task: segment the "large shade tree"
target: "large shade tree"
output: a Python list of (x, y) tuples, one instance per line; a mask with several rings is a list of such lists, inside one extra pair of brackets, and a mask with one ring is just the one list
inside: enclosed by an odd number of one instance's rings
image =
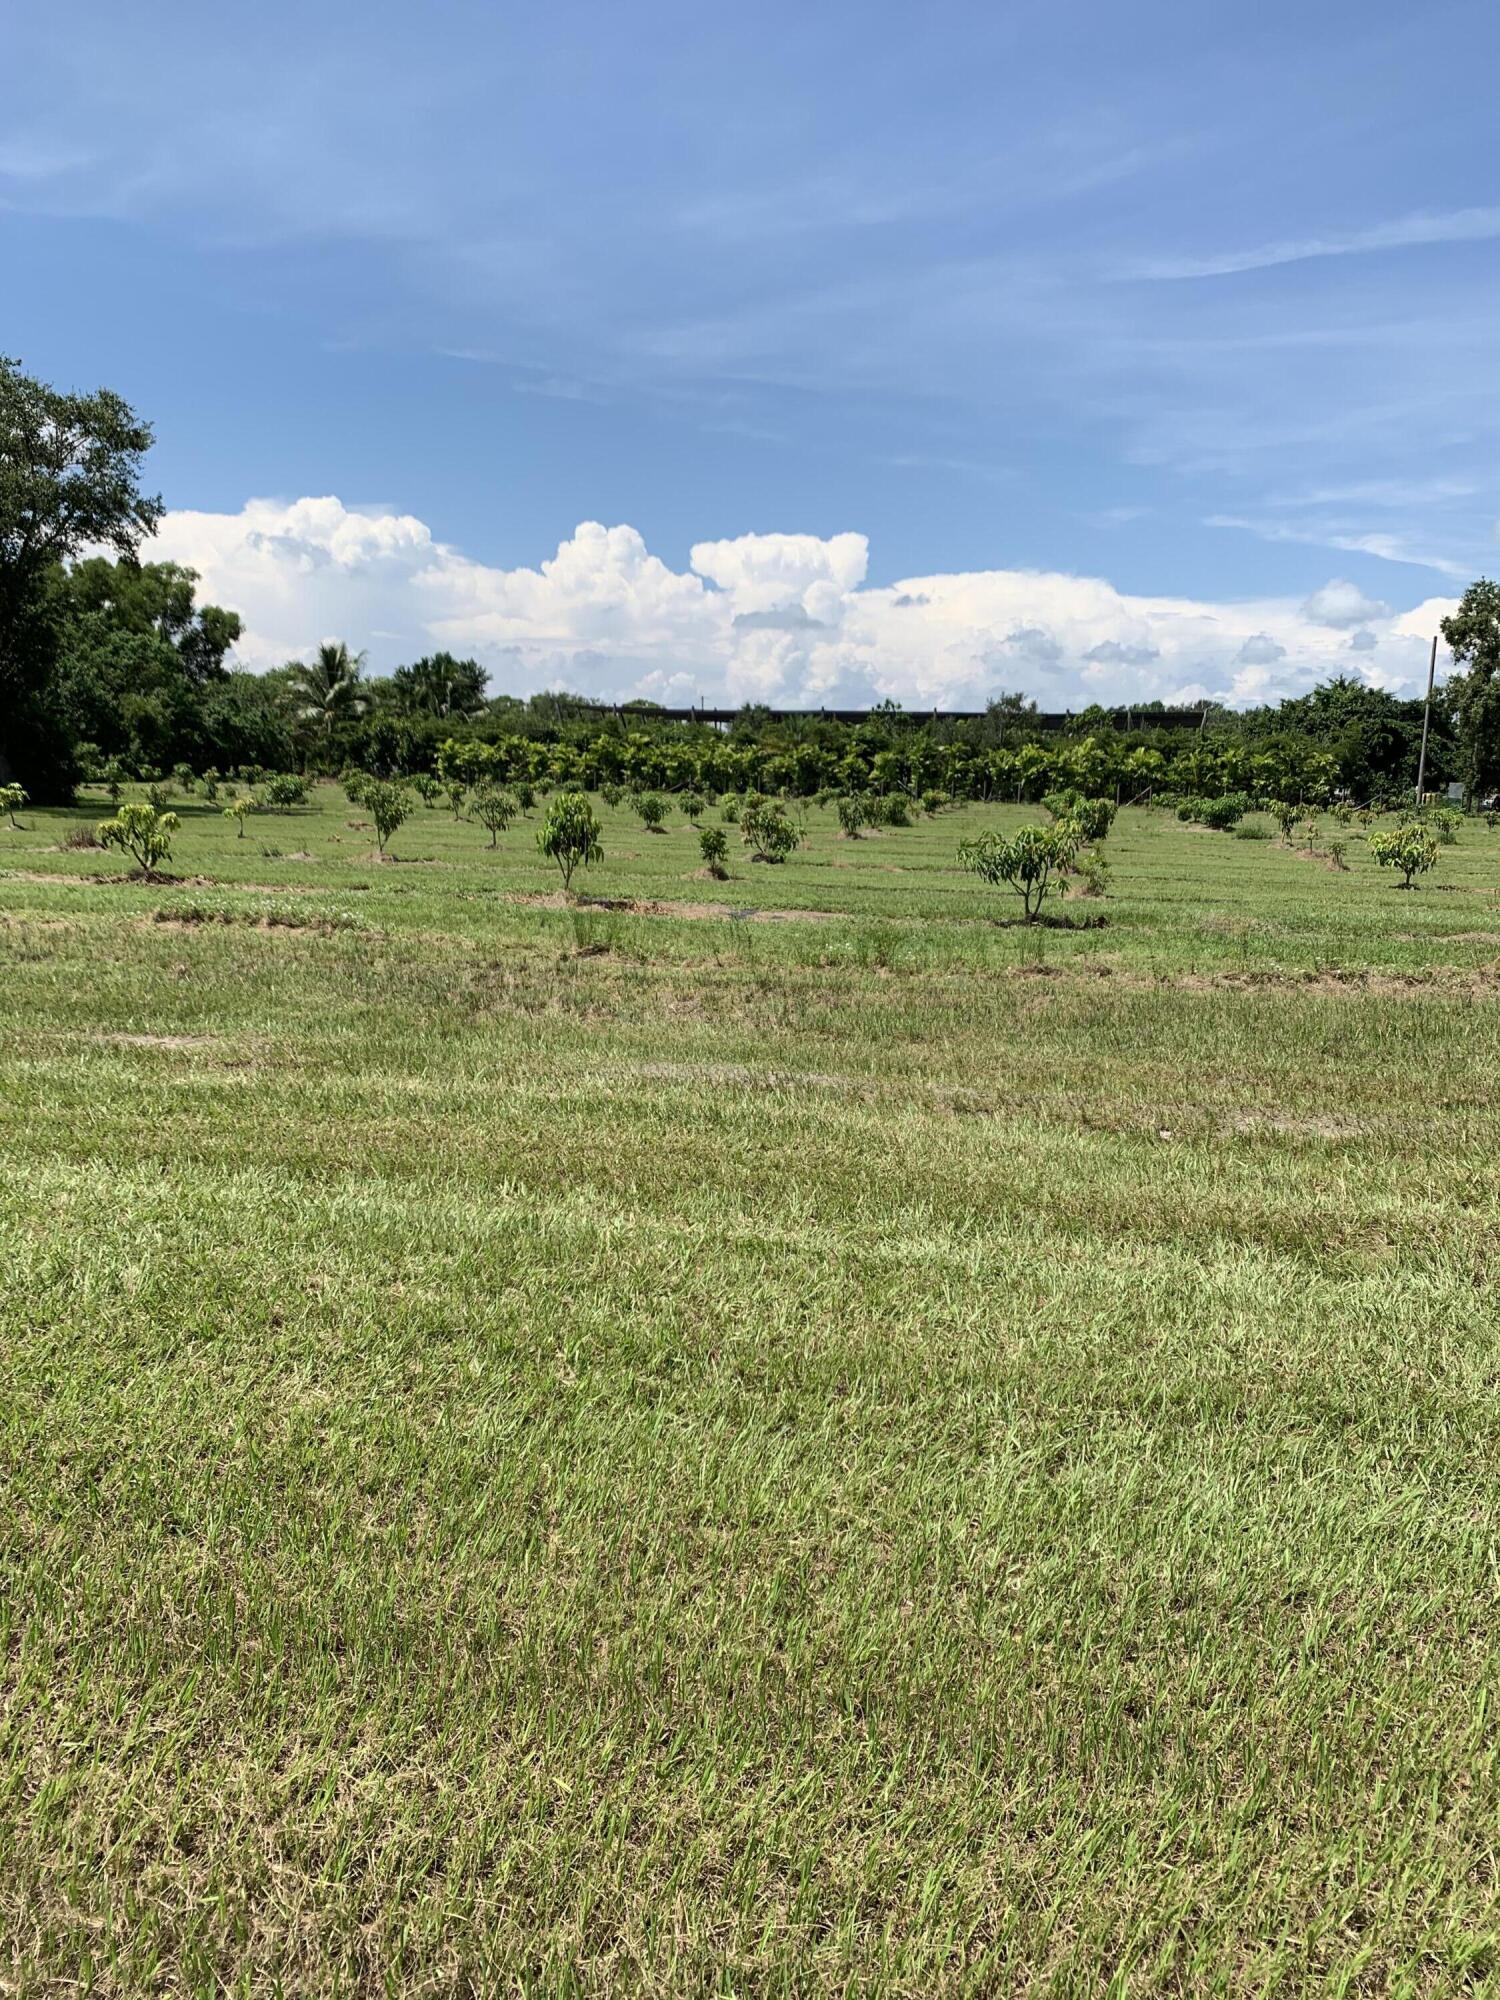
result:
[(61, 588), (63, 565), (86, 549), (105, 549), (122, 558), (132, 557), (160, 520), (163, 503), (141, 490), (142, 463), (152, 443), (152, 431), (117, 394), (104, 388), (84, 395), (60, 391), (23, 373), (18, 361), (0, 356), (0, 778), (19, 777), (35, 798), (68, 796), (78, 772), (56, 669), (64, 611)]
[(1482, 577), (1467, 588), (1456, 612), (1442, 620), (1441, 631), (1461, 671), (1450, 676), (1445, 689), (1445, 700), (1458, 734), (1460, 772), (1468, 798), (1500, 788), (1500, 583)]

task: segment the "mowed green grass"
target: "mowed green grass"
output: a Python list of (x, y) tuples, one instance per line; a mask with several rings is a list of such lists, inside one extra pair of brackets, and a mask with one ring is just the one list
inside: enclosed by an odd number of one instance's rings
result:
[(310, 810), (233, 826), (190, 810), (166, 887), (104, 881), (116, 859), (56, 846), (82, 809), (1, 831), (0, 1551), (0, 1990), (22, 1994), (1451, 1994), (1499, 1984), (1500, 1336), (1491, 1271), (1500, 1241), (1500, 836), (1473, 828), (1409, 896), (1349, 841), (1350, 870), (1129, 812), (1109, 841), (1115, 893), (1057, 911), (1107, 924), (1026, 934), (954, 860), (958, 839), (1026, 815), (976, 807), (876, 839), (841, 841), (822, 814), (797, 860), (704, 883), (681, 819), (657, 838), (606, 812), (606, 861), (581, 886), (629, 908), (561, 909), (527, 823), (502, 838), (425, 810), (380, 867), (337, 790)]

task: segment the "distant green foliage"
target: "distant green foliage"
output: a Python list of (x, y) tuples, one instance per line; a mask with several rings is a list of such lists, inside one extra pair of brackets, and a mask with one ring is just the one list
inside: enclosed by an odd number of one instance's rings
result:
[(562, 791), (550, 801), (537, 836), (538, 849), (560, 867), (565, 895), (570, 892), (572, 876), (579, 865), (586, 866), (602, 858), (603, 851), (600, 826), (586, 796), (578, 791)]
[(661, 831), (670, 810), (669, 802), (656, 792), (638, 793), (632, 800), (633, 809), (646, 829), (651, 832)]
[(409, 781), (413, 791), (425, 806), (432, 806), (442, 794), (443, 789), (439, 780), (430, 772), (418, 772)]
[(936, 817), (950, 802), (947, 794), (937, 790), (928, 790), (923, 793), (920, 802), (924, 813), (929, 817)]
[(175, 813), (161, 811), (149, 803), (131, 802), (122, 805), (115, 816), (97, 824), (96, 834), (103, 847), (120, 849), (130, 855), (149, 880), (170, 856), (173, 837), (179, 829), (180, 821)]
[(1368, 835), (1370, 851), (1380, 866), (1398, 869), (1403, 875), (1402, 888), (1411, 888), (1414, 876), (1430, 871), (1437, 863), (1440, 845), (1435, 834), (1418, 821), (1408, 819), (1393, 829), (1373, 832)]
[(600, 796), (604, 804), (611, 809), (618, 808), (624, 796), (624, 790), (622, 786), (613, 782), (606, 782), (600, 786)]
[(684, 818), (694, 824), (701, 819), (706, 808), (705, 800), (699, 793), (689, 791), (681, 796), (680, 805)]
[(959, 863), (991, 885), (1007, 887), (1022, 898), (1026, 922), (1034, 922), (1049, 892), (1055, 887), (1053, 877), (1070, 866), (1078, 847), (1075, 833), (1064, 821), (1049, 827), (1028, 825), (1007, 836), (991, 830), (960, 846)]

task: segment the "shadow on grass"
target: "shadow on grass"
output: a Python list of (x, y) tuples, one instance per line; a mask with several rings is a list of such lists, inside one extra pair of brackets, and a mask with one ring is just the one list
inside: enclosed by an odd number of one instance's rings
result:
[(1030, 919), (1020, 916), (991, 919), (993, 927), (997, 929), (1028, 931), (1091, 931), (1107, 927), (1110, 920), (1105, 912), (1089, 912), (1070, 916), (1041, 913)]

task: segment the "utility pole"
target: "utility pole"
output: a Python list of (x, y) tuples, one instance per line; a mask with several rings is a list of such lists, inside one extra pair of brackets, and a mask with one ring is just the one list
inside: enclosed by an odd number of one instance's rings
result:
[(1415, 806), (1421, 807), (1424, 795), (1425, 773), (1438, 640), (1435, 634), (1432, 640), (1416, 789)]

